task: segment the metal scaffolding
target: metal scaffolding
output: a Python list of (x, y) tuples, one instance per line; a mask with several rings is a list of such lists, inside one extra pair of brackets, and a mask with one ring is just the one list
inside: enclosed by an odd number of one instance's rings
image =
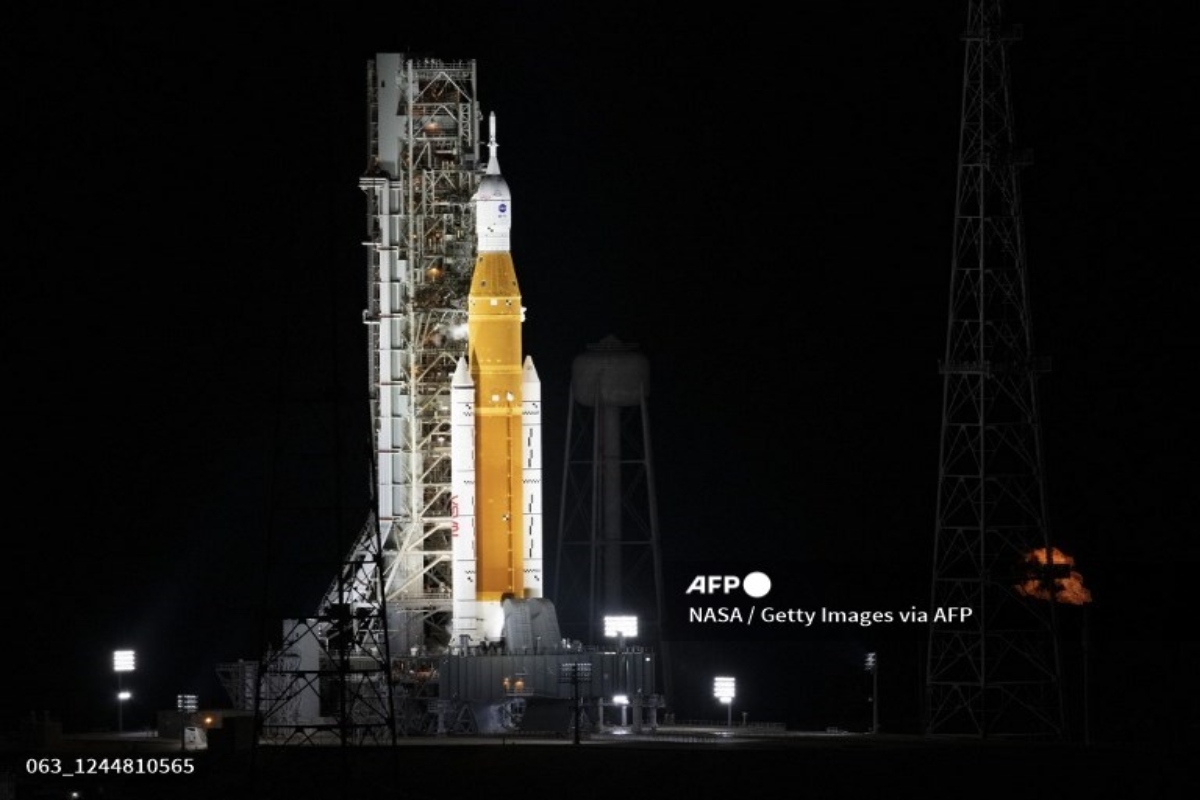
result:
[(257, 681), (253, 704), (261, 741), (276, 744), (380, 744), (394, 740), (396, 729), (391, 671), (390, 631), (381, 589), (382, 541), (373, 515), (369, 516), (348, 559), (342, 563), (314, 617), (284, 620), (280, 645), (266, 650), (255, 671)]
[(476, 63), (405, 59), (401, 54), (379, 54), (368, 66), (368, 167), (359, 184), (367, 199), (366, 247), (369, 295), (364, 320), (369, 330), (370, 367), (369, 388), (377, 469), (377, 516), (383, 544), (382, 584), (396, 653), (412, 654), (448, 647), (452, 607), (451, 535), (452, 529), (450, 382), (458, 358), (466, 356), (466, 302), (475, 255), (472, 196), (479, 183), (479, 126), (482, 115), (475, 97)]
[(400, 734), (434, 732), (437, 727), (439, 661), (433, 656), (447, 652), (452, 619), (451, 542), (454, 498), (451, 491), (450, 388), (456, 362), (467, 353), (467, 298), (475, 256), (473, 195), (479, 184), (479, 130), (481, 115), (475, 96), (475, 61), (451, 62), (380, 53), (367, 64), (367, 167), (358, 184), (366, 196), (367, 325), (370, 369), (369, 390), (373, 437), (373, 507), (312, 618), (284, 620), (281, 643), (268, 648), (256, 663), (221, 664), (217, 670), (236, 707), (256, 710), (261, 740), (276, 743), (370, 743)]

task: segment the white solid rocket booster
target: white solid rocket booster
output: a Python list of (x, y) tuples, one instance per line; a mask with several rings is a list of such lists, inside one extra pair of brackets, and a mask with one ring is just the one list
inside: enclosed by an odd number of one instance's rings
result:
[(474, 383), (470, 375), (466, 359), (460, 358), (452, 379), (451, 394), (451, 437), (452, 535), (452, 596), (454, 644), (458, 645), (462, 636), (470, 637), (468, 641), (478, 639), (476, 601), (475, 504), (475, 475)]

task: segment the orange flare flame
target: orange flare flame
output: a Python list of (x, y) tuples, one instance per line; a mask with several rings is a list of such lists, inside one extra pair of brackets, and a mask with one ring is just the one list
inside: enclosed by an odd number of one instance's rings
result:
[[(1016, 587), (1018, 594), (1044, 600), (1051, 600), (1076, 605), (1082, 605), (1092, 601), (1091, 591), (1084, 587), (1081, 574), (1071, 568), (1068, 575), (1053, 578), (1053, 593), (1046, 585), (1043, 579), (1033, 575)], [(1036, 548), (1025, 558), (1033, 573), (1040, 572), (1038, 568), (1047, 565), (1046, 548)], [(1063, 553), (1056, 548), (1051, 548), (1049, 564), (1074, 567), (1074, 558)]]

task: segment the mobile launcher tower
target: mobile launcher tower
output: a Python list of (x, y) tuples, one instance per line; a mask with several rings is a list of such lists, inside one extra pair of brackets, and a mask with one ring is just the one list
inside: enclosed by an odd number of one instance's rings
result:
[[(513, 199), (500, 172), (492, 114), (486, 165), (480, 158), (482, 114), (475, 96), (476, 64), (380, 54), (367, 66), (368, 167), (360, 182), (367, 204), (368, 332), (377, 502), (312, 621), (285, 621), (282, 646), (263, 663), (256, 711), (268, 720), (262, 727), (292, 742), (298, 729), (361, 733), (391, 726), (402, 734), (488, 732), (518, 728), (565, 732), (582, 697), (597, 709), (588, 719), (603, 724), (604, 707), (615, 697), (628, 698), (635, 729), (656, 717), (655, 656), (641, 648), (595, 648), (562, 639), (553, 603), (543, 598), (540, 381), (530, 358), (521, 357), (524, 313), (509, 245)], [(345, 717), (378, 721), (378, 725), (347, 726)], [(226, 686), (250, 682), (224, 674)]]
[[(476, 249), (473, 198), (480, 187), (480, 111), (475, 95), (475, 62), (450, 63), (431, 60), (405, 60), (400, 54), (381, 54), (368, 65), (368, 169), (359, 184), (366, 197), (368, 292), (367, 324), (370, 366), (369, 387), (376, 470), (376, 518), (364, 526), (362, 546), (377, 523), (384, 548), (379, 588), (388, 605), (389, 638), (398, 654), (446, 649), (455, 643), (454, 543), (460, 508), (455, 496), (452, 403), (453, 377), (468, 354), (468, 302)], [(361, 588), (368, 601), (374, 587)]]

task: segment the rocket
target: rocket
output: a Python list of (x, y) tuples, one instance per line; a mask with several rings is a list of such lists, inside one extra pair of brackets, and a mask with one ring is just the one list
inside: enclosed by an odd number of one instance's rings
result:
[(451, 382), (451, 426), (453, 632), (459, 642), (497, 641), (504, 636), (504, 601), (542, 597), (541, 397), (540, 381), (531, 358), (522, 356), (521, 326), (525, 316), (510, 247), (512, 196), (498, 166), (495, 113), (489, 119), (489, 163), (472, 201), (475, 205), (477, 253), (468, 300), (468, 359), (460, 359)]

